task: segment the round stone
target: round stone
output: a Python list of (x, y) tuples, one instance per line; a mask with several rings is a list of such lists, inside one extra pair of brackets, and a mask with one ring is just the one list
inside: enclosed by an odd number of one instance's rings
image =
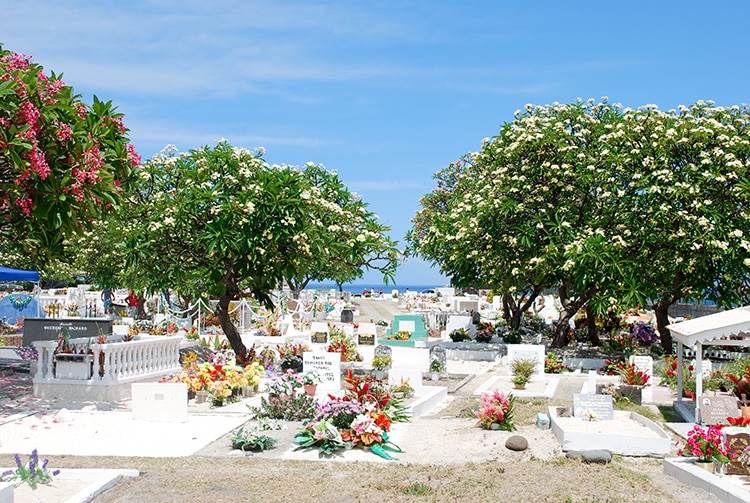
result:
[(528, 442), (526, 438), (522, 436), (518, 435), (513, 435), (506, 440), (505, 447), (508, 449), (514, 451), (525, 451), (528, 447)]

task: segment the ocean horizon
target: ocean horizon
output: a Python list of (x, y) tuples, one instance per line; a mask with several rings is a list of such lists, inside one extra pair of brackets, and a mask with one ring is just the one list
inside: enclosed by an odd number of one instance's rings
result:
[[(343, 291), (360, 294), (365, 290), (369, 292), (373, 290), (377, 293), (381, 291), (385, 294), (391, 294), (393, 290), (397, 290), (401, 295), (407, 291), (414, 292), (420, 292), (424, 290), (444, 287), (447, 285), (431, 284), (415, 284), (401, 285), (391, 284), (387, 285), (383, 284), (361, 283), (342, 284)], [(323, 282), (321, 283), (311, 283), (305, 288), (309, 290), (325, 289), (330, 290), (332, 289), (338, 291), (339, 287), (335, 283), (329, 282)]]

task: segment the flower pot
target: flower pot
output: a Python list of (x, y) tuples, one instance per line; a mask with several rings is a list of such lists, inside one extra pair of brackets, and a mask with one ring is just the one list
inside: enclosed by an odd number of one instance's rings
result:
[(317, 386), (318, 385), (312, 384), (303, 384), (304, 389), (305, 393), (309, 396), (313, 396), (316, 394)]
[(440, 376), (439, 372), (431, 372), (431, 380), (434, 381), (438, 381)]
[(526, 387), (526, 385), (524, 384), (514, 384), (514, 388), (520, 390), (524, 390)]
[(699, 459), (694, 462), (694, 465), (710, 473), (714, 473), (714, 462), (711, 460), (707, 461)]
[(376, 370), (375, 373), (375, 378), (379, 380), (383, 380), (385, 377), (385, 371), (381, 370)]

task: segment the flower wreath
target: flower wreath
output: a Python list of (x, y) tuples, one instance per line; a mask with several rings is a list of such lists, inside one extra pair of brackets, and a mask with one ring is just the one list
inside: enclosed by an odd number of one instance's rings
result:
[(10, 302), (16, 310), (22, 310), (31, 302), (32, 298), (29, 294), (22, 298), (19, 296), (15, 296), (9, 293), (8, 297)]

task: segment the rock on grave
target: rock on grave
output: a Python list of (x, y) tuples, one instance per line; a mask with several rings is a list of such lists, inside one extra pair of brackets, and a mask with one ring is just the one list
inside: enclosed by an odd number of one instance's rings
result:
[(612, 461), (612, 455), (611, 451), (602, 449), (594, 449), (592, 450), (576, 451), (572, 450), (566, 452), (566, 457), (572, 459), (577, 459), (579, 458), (588, 463), (593, 463), (606, 464)]
[(505, 447), (510, 450), (515, 451), (525, 451), (528, 447), (528, 442), (526, 438), (520, 435), (513, 435), (506, 440)]

